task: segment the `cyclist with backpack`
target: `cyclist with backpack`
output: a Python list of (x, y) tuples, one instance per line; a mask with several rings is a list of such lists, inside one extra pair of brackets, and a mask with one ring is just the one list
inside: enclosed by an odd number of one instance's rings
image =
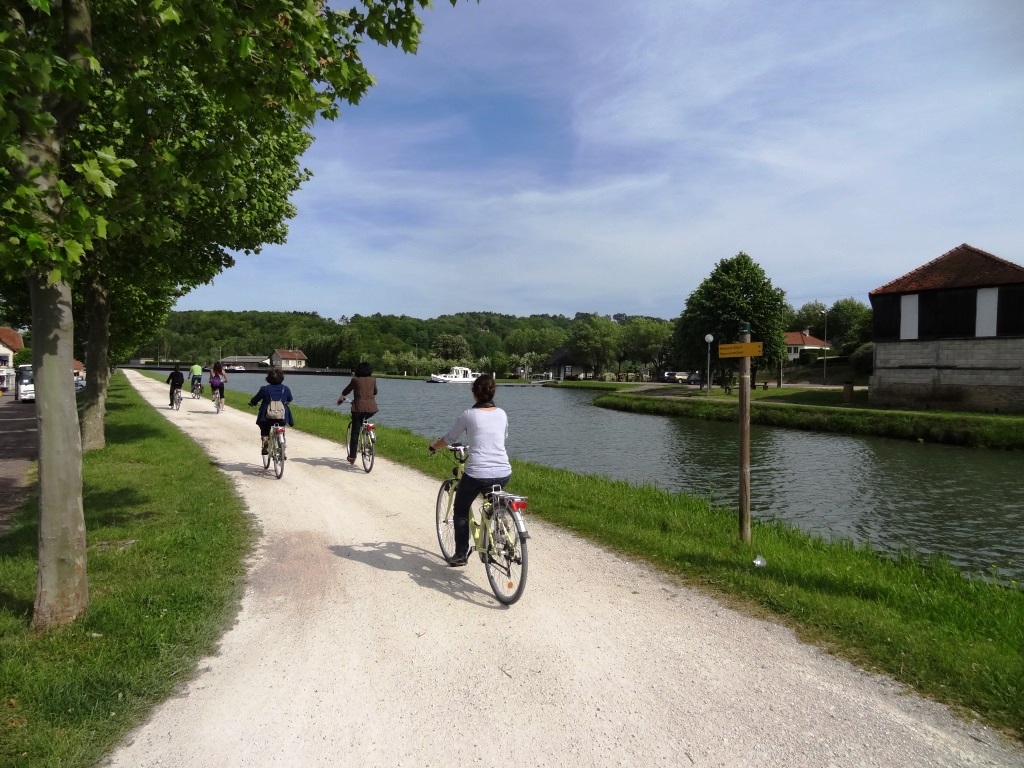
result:
[(268, 455), (268, 440), (271, 424), (283, 422), (290, 426), (294, 424), (289, 404), (293, 399), (290, 389), (283, 384), (284, 376), (280, 369), (274, 368), (267, 374), (266, 383), (249, 402), (250, 408), (259, 405), (259, 410), (256, 422), (260, 430), (262, 441), (261, 455)]
[(219, 361), (213, 364), (209, 379), (211, 390), (211, 397), (215, 390), (219, 391), (222, 403), (224, 399), (224, 393), (227, 377), (223, 364)]

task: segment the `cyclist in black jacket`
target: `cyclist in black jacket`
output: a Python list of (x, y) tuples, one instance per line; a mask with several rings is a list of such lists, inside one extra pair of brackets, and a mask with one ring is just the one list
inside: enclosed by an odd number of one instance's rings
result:
[(170, 390), (169, 394), (170, 398), (170, 407), (173, 408), (174, 404), (174, 396), (175, 390), (179, 390), (182, 388), (184, 381), (184, 375), (180, 370), (180, 365), (175, 365), (173, 370), (168, 377), (166, 381), (170, 384)]

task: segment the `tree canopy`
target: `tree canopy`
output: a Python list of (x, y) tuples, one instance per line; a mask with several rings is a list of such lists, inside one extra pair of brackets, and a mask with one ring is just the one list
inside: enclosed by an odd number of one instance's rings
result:
[(685, 307), (675, 324), (674, 338), (677, 356), (686, 366), (700, 369), (707, 349), (705, 335), (712, 334), (715, 344), (737, 342), (741, 323), (749, 323), (752, 329), (751, 340), (763, 343), (763, 356), (752, 360), (752, 366), (778, 365), (785, 357), (784, 324), (786, 312), (785, 292), (773, 286), (762, 268), (746, 253), (741, 252), (734, 257), (721, 260), (711, 273), (687, 299)]

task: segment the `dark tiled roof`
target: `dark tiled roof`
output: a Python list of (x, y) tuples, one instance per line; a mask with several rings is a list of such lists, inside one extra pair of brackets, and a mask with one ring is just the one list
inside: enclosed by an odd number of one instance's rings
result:
[(962, 244), (930, 262), (872, 291), (868, 295), (914, 293), (922, 291), (977, 287), (990, 287), (1014, 284), (1024, 284), (1024, 268), (1018, 265), (966, 244)]
[(23, 347), (22, 338), (18, 332), (8, 327), (0, 327), (0, 342), (9, 348), (14, 352), (20, 351)]

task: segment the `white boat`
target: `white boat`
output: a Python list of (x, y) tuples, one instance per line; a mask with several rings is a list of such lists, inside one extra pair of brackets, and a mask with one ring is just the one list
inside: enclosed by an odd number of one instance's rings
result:
[(482, 374), (473, 371), (469, 368), (456, 366), (451, 368), (449, 373), (445, 374), (431, 374), (430, 383), (471, 383)]

